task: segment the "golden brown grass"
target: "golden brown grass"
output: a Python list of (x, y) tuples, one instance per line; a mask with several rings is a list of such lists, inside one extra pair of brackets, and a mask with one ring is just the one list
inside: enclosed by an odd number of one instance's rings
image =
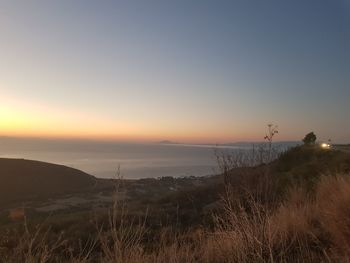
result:
[(122, 206), (115, 206), (109, 220), (108, 229), (100, 229), (92, 244), (82, 249), (79, 255), (71, 253), (64, 240), (60, 239), (55, 241), (49, 240), (46, 232), (40, 234), (40, 228), (32, 234), (28, 231), (20, 238), (14, 248), (6, 250), (0, 250), (1, 262), (26, 262), (30, 263), (59, 262), (84, 263), (97, 262), (111, 263), (118, 262), (164, 262), (171, 263), (194, 262), (219, 263), (230, 262), (350, 262), (350, 177), (345, 175), (323, 176), (312, 193), (308, 193), (300, 188), (291, 189), (287, 199), (274, 208), (268, 207), (257, 201), (249, 194), (242, 200), (230, 199), (227, 194), (223, 201), (224, 214), (215, 215), (215, 228), (210, 230), (204, 227), (190, 230), (181, 234), (173, 230), (165, 229), (159, 235), (159, 240), (150, 245), (144, 242), (148, 230), (143, 221), (126, 219), (126, 212)]

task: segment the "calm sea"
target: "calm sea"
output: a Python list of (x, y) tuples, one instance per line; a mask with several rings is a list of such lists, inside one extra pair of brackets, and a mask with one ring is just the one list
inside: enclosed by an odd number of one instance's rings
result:
[[(63, 140), (29, 139), (17, 138), (0, 137), (0, 157), (9, 158), (20, 158), (36, 160), (65, 165), (79, 169), (100, 178), (114, 178), (119, 165), (123, 178), (155, 178), (165, 176), (172, 176), (176, 177), (189, 176), (202, 176), (214, 174), (218, 172), (215, 154), (215, 149), (222, 151), (251, 150), (252, 143), (240, 144), (237, 146), (224, 146), (216, 147), (213, 145), (192, 145), (151, 143), (147, 144), (104, 142), (89, 141)], [(291, 143), (282, 143), (279, 147), (287, 148), (295, 145), (295, 141)]]
[[(24, 139), (0, 137), (0, 157), (15, 158), (21, 158), (48, 162), (70, 166), (84, 171), (97, 177), (106, 178), (112, 178), (116, 172), (119, 165), (124, 178), (139, 178), (169, 176), (196, 176), (209, 175), (217, 172), (217, 168), (213, 145), (196, 145), (162, 144), (153, 143), (146, 144), (126, 143), (62, 140)], [(230, 146), (231, 149), (242, 148)]]

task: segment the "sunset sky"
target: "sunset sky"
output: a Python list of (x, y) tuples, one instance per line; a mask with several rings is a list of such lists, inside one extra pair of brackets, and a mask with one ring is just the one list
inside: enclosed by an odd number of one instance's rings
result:
[(271, 122), (279, 125), (278, 140), (300, 140), (308, 131), (314, 131), (319, 138), (350, 143), (350, 0), (298, 0), (284, 1), (216, 0), (132, 1), (51, 0), (33, 1), (0, 0), (0, 135), (11, 136), (88, 138), (92, 139), (138, 141), (172, 140), (186, 142), (221, 142), (262, 140), (267, 123)]

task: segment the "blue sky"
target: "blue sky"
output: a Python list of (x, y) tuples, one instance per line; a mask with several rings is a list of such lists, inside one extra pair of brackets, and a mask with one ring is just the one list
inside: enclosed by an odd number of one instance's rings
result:
[(12, 1), (0, 1), (0, 80), (1, 98), (0, 115), (3, 119), (0, 131), (3, 135), (110, 138), (124, 140), (144, 140), (167, 139), (182, 141), (215, 142), (262, 139), (267, 122), (277, 123), (280, 128), (279, 139), (300, 139), (306, 132), (313, 131), (322, 139), (331, 139), (342, 142), (350, 141), (350, 124), (348, 120), (350, 89), (350, 2), (338, 0), (300, 1), (94, 1), (87, 0), (81, 1)]

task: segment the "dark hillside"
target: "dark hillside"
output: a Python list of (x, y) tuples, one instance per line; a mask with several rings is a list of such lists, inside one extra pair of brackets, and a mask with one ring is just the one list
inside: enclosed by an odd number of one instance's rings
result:
[(61, 165), (52, 164), (43, 162), (20, 159), (10, 159), (0, 158), (0, 205), (10, 202), (16, 201), (29, 200), (37, 198), (52, 196), (56, 194), (64, 194), (82, 190), (94, 186), (96, 179), (92, 176), (79, 170)]
[[(269, 164), (252, 167), (238, 167), (230, 169), (227, 174), (226, 184), (230, 189), (230, 195), (240, 199), (248, 193), (261, 202), (270, 203), (281, 199), (287, 193), (290, 188), (297, 186), (304, 188), (311, 191), (323, 175), (346, 174), (350, 173), (350, 154), (344, 151), (323, 149), (318, 147), (311, 147), (297, 146), (285, 152), (276, 160)], [(223, 175), (217, 175), (206, 179), (205, 183), (203, 186), (172, 193), (160, 199), (159, 203), (172, 204), (174, 212), (177, 206), (184, 211), (186, 218), (191, 214), (193, 221), (199, 221), (203, 219), (203, 214), (218, 207), (218, 201), (222, 198), (225, 193), (225, 180)]]
[(337, 150), (329, 150), (318, 147), (307, 147), (303, 146), (301, 147), (296, 147), (284, 153), (273, 165), (273, 172), (275, 176), (274, 180), (286, 185), (295, 184), (301, 185), (308, 188), (312, 188), (319, 179), (321, 175), (327, 175), (339, 173), (350, 173), (350, 155), (348, 152)]

